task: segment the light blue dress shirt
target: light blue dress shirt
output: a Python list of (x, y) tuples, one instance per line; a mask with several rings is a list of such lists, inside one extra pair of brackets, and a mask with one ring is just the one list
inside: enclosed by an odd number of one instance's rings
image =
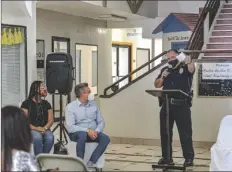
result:
[(88, 101), (88, 103), (86, 104), (82, 104), (78, 99), (72, 102), (67, 105), (65, 115), (65, 119), (67, 127), (68, 132), (70, 133), (74, 133), (80, 131), (87, 131), (87, 129), (91, 129), (96, 131), (99, 133), (103, 131), (105, 125), (104, 120), (96, 103), (94, 102), (96, 101)]

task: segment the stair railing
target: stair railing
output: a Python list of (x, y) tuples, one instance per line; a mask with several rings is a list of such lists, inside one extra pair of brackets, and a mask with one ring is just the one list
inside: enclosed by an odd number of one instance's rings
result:
[[(196, 25), (192, 33), (187, 45), (187, 50), (201, 50), (204, 44), (204, 23), (207, 16), (209, 13), (209, 29), (210, 29), (214, 20), (218, 10), (220, 6), (220, 0), (207, 0), (206, 4), (205, 4), (204, 8), (200, 14), (200, 16)], [(196, 53), (192, 55), (193, 60), (194, 59), (197, 59), (199, 56), (200, 55)]]
[(120, 82), (131, 77), (134, 74), (145, 67), (147, 67), (147, 66), (152, 64), (156, 60), (167, 54), (167, 51), (164, 51), (164, 52), (155, 57), (148, 62), (144, 64), (137, 68), (133, 71), (123, 77), (109, 86), (104, 89), (104, 95), (99, 96), (102, 97), (111, 97), (121, 91), (137, 81), (153, 71), (166, 63), (166, 60), (161, 62), (160, 64), (152, 68), (138, 77), (137, 77), (131, 81), (129, 83), (118, 89), (116, 91), (109, 95), (107, 95), (107, 91), (108, 91), (112, 88), (116, 86), (117, 87)]

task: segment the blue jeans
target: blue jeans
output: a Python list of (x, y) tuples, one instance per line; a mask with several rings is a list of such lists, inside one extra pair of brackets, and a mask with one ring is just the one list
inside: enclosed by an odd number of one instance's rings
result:
[(39, 132), (34, 130), (31, 131), (33, 142), (34, 148), (34, 152), (35, 156), (36, 156), (41, 153), (49, 153), (51, 150), (54, 143), (54, 137), (53, 133), (49, 130), (46, 131), (43, 135)]
[(77, 157), (84, 158), (85, 148), (85, 143), (88, 142), (97, 142), (98, 144), (98, 145), (94, 151), (91, 156), (90, 161), (96, 164), (96, 163), (101, 156), (105, 151), (107, 147), (110, 142), (110, 137), (103, 133), (99, 133), (97, 138), (94, 140), (93, 140), (88, 136), (87, 132), (82, 131), (78, 131), (80, 132), (72, 133), (70, 135), (70, 140), (76, 142), (77, 142), (76, 151)]

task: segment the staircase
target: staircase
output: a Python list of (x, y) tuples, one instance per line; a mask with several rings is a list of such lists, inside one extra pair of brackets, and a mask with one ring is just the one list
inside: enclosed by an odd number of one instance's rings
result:
[[(229, 3), (225, 3), (225, 1), (221, 0), (207, 0), (205, 6), (201, 11), (200, 16), (196, 25), (188, 42), (187, 48), (189, 56), (190, 54), (193, 59), (198, 59), (200, 53), (204, 53), (202, 59), (210, 59), (214, 58), (221, 59), (225, 59), (232, 58), (232, 52), (231, 54), (232, 48), (232, 0), (229, 0)], [(153, 59), (139, 67), (127, 75), (120, 79), (116, 82), (104, 89), (104, 94), (99, 96), (102, 98), (110, 98), (115, 95), (122, 91), (136, 82), (149, 75), (149, 74), (158, 70), (167, 63), (167, 60), (163, 60), (159, 65), (155, 66), (145, 73), (141, 75), (127, 84), (122, 87), (118, 89), (118, 84), (124, 80), (130, 78), (134, 74), (140, 70), (150, 65), (158, 59), (165, 55), (168, 52), (164, 52), (159, 55), (153, 58)], [(208, 28), (213, 31), (209, 38), (209, 41), (203, 51), (202, 50), (204, 43), (204, 24), (207, 16), (209, 16), (209, 24)], [(220, 8), (220, 4), (223, 4), (220, 12), (218, 15), (218, 11)], [(210, 28), (214, 23), (214, 28), (212, 29)]]
[[(209, 36), (209, 41), (205, 48), (208, 50), (213, 50), (211, 49), (218, 50), (231, 50), (232, 48), (232, 1), (227, 2), (229, 3), (224, 3), (219, 14), (215, 20), (216, 20), (216, 22), (212, 31), (212, 33), (210, 37)], [(230, 53), (205, 53), (203, 59), (216, 58), (221, 58), (225, 59), (232, 58), (232, 54)]]

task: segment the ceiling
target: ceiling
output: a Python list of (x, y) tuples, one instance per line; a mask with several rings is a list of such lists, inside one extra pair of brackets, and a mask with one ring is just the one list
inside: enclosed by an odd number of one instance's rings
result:
[(84, 2), (78, 1), (38, 1), (36, 5), (37, 7), (38, 8), (50, 10), (54, 11), (68, 14), (77, 16), (86, 17), (94, 19), (99, 19), (99, 16), (102, 15), (108, 14), (112, 14), (125, 17), (129, 20), (137, 20), (146, 19), (146, 17), (137, 15), (130, 13), (125, 12), (111, 9), (99, 6)]

